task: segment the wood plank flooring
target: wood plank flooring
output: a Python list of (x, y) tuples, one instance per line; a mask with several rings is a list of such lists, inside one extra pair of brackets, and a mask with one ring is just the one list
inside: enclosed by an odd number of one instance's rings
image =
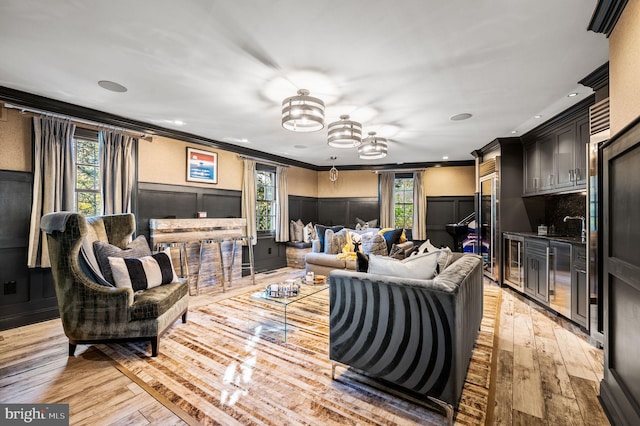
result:
[(603, 351), (591, 345), (586, 335), (576, 326), (560, 317), (555, 316), (513, 291), (505, 288), (502, 297), (497, 357), (497, 377), (494, 413), (494, 422), (498, 425), (608, 425), (608, 421), (597, 399), (602, 372)]
[[(590, 345), (584, 335), (574, 326), (554, 317), (508, 289), (503, 289), (497, 357), (496, 397), (492, 424), (509, 425), (559, 425), (563, 424), (608, 425), (607, 420), (597, 399), (599, 381), (602, 376), (602, 351)], [(67, 357), (67, 342), (58, 319), (0, 332), (0, 402), (64, 402), (70, 404), (72, 423), (81, 425), (134, 424), (178, 425), (184, 422), (133, 381), (117, 369), (113, 361), (91, 346), (79, 346), (75, 358)], [(215, 288), (204, 288), (200, 296), (192, 297), (190, 306), (199, 307), (228, 296)], [(258, 274), (256, 282), (263, 283), (280, 280), (292, 274), (299, 274), (300, 270), (285, 268), (270, 274)], [(231, 291), (242, 291), (251, 281), (245, 278), (240, 285), (234, 283)]]

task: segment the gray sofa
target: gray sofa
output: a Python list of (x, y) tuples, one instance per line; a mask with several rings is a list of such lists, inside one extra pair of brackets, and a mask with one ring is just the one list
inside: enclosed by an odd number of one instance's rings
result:
[(459, 401), (475, 341), (478, 335), (483, 314), (483, 274), (481, 257), (470, 254), (454, 253), (453, 263), (432, 280), (410, 279), (341, 270), (334, 270), (330, 275), (330, 358), (333, 362), (334, 375), (336, 365), (343, 364), (414, 396), (435, 400), (446, 408), (450, 418)]
[[(348, 259), (339, 259), (336, 254), (329, 254), (324, 252), (324, 248), (320, 246), (320, 241), (316, 239), (312, 241), (311, 252), (305, 254), (305, 273), (313, 272), (317, 275), (323, 275), (328, 276), (330, 272), (337, 269), (340, 270), (347, 270), (356, 271), (356, 260)], [(407, 241), (403, 243), (397, 244), (395, 245), (400, 248), (406, 253), (410, 251), (414, 246), (413, 242)], [(373, 229), (373, 231), (377, 231), (377, 229)]]

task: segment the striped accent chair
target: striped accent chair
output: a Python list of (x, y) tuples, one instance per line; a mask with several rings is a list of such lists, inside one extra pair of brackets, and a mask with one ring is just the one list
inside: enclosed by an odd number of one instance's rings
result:
[(450, 417), (460, 398), (473, 348), (478, 335), (483, 314), (483, 275), (481, 257), (470, 254), (456, 254), (456, 260), (432, 280), (410, 279), (340, 270), (330, 273), (330, 358), (333, 362), (334, 377), (336, 364), (348, 366), (410, 396), (433, 400), (444, 407)]

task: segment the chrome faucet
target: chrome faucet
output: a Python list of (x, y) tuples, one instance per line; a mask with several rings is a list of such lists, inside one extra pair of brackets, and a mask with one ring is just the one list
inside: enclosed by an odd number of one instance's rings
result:
[(565, 216), (563, 220), (564, 223), (568, 220), (581, 220), (581, 242), (586, 242), (586, 237), (585, 218), (582, 216)]

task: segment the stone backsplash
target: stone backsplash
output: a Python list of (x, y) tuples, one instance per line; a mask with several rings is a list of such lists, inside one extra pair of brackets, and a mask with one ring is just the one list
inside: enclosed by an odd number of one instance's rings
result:
[(584, 217), (586, 212), (586, 195), (579, 193), (571, 194), (550, 196), (546, 198), (545, 209), (545, 223), (549, 228), (548, 232), (551, 234), (552, 225), (554, 227), (556, 235), (563, 235), (579, 237), (581, 232), (581, 220), (569, 220), (565, 222), (562, 220), (567, 216), (580, 216)]

